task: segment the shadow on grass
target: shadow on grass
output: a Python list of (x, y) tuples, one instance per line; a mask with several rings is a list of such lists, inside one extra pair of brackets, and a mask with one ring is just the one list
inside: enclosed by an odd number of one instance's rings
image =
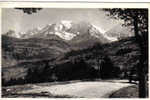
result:
[(124, 83), (133, 84), (137, 85), (139, 83), (136, 81), (131, 82), (127, 81), (123, 81), (117, 80), (119, 81), (115, 80), (116, 81), (112, 80), (103, 80), (103, 82), (107, 82), (118, 83)]
[(122, 88), (115, 92), (110, 95), (109, 98), (138, 98), (138, 86), (136, 85), (132, 85), (134, 86), (130, 86)]
[(47, 98), (77, 98), (77, 97), (66, 95), (54, 95), (48, 92), (43, 92), (39, 93), (13, 93), (2, 95), (2, 98), (44, 98), (42, 97)]

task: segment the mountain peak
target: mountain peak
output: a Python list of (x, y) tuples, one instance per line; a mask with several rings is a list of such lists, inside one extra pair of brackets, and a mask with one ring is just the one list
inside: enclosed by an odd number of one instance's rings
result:
[[(38, 27), (31, 30), (29, 30), (25, 33), (21, 34), (19, 34), (23, 32), (18, 33), (17, 38), (48, 38), (46, 39), (50, 38), (51, 35), (55, 35), (60, 37), (62, 39), (66, 41), (69, 41), (73, 39), (74, 38), (80, 36), (78, 37), (84, 36), (85, 34), (85, 36), (89, 35), (89, 37), (95, 38), (100, 40), (101, 41), (105, 42), (107, 41), (108, 43), (108, 40), (111, 41), (106, 35), (105, 37), (104, 30), (94, 25), (89, 22), (84, 21), (74, 22), (73, 22), (69, 20), (61, 20), (61, 21), (51, 24), (49, 24), (42, 28)], [(82, 38), (78, 38), (80, 39)], [(14, 32), (13, 33), (14, 35)]]
[(70, 29), (72, 25), (72, 21), (66, 20), (62, 20), (61, 23), (68, 29)]

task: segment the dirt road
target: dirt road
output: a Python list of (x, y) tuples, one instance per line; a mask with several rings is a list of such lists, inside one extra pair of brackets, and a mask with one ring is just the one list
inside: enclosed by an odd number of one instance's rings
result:
[(48, 92), (55, 95), (68, 95), (78, 97), (95, 98), (105, 98), (109, 96), (109, 95), (115, 91), (120, 89), (121, 88), (126, 87), (131, 85), (133, 85), (125, 82), (117, 81), (107, 81), (103, 82), (99, 81), (90, 82), (86, 81), (88, 82), (79, 82), (67, 84), (58, 85), (46, 86), (33, 85), (33, 89), (29, 90), (25, 90), (20, 92), (23, 93), (35, 93)]

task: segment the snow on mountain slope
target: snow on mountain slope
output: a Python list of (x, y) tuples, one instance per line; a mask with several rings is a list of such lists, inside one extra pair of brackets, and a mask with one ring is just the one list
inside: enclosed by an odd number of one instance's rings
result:
[(130, 27), (122, 27), (122, 26), (118, 24), (116, 25), (110, 29), (106, 32), (105, 33), (106, 36), (109, 36), (107, 37), (111, 39), (112, 37), (112, 39), (115, 38), (119, 39), (120, 37), (120, 39), (123, 38), (134, 36), (134, 34), (131, 30)]
[(39, 28), (35, 28), (31, 30), (29, 30), (25, 33), (21, 32), (19, 32), (24, 34), (20, 34), (20, 36), (18, 37), (23, 38), (28, 38), (33, 36), (33, 35), (38, 33), (41, 29), (42, 28), (37, 27)]
[[(113, 37), (109, 36), (106, 34), (105, 35), (105, 31), (94, 25), (91, 26), (95, 27), (96, 30), (100, 31), (103, 36), (107, 39), (112, 42), (113, 41), (117, 41), (119, 39), (117, 37)], [(92, 34), (95, 35), (96, 37), (100, 37), (99, 36), (97, 36), (101, 34)], [(97, 33), (96, 31), (95, 33)]]
[[(99, 27), (88, 22), (82, 21), (78, 22), (74, 22), (66, 20), (63, 20), (52, 24), (49, 24), (42, 28), (38, 27), (34, 29), (28, 31), (24, 33), (24, 32), (17, 33), (13, 32), (10, 33), (9, 36), (13, 36), (14, 37), (26, 39), (29, 38), (49, 38), (52, 36), (50, 35), (55, 35), (66, 41), (70, 41), (71, 40), (79, 35), (85, 36), (84, 35), (86, 34), (87, 36), (87, 34), (100, 40), (103, 42), (110, 41), (108, 42), (117, 41), (118, 39), (118, 33), (114, 32), (113, 31), (114, 35), (112, 33), (112, 36), (110, 31), (112, 30), (112, 29), (108, 32), (104, 32), (106, 31), (104, 30)], [(118, 29), (113, 29), (116, 30)], [(81, 39), (80, 37), (79, 39)]]
[(70, 29), (72, 26), (72, 21), (70, 21), (64, 20), (60, 22), (68, 29)]
[(65, 40), (70, 40), (77, 35), (71, 33), (65, 32), (55, 32), (55, 35), (57, 35), (61, 38)]

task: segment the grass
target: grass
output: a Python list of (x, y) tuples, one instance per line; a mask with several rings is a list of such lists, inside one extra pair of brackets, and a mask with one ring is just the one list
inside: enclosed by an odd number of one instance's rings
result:
[(112, 98), (138, 98), (138, 86), (137, 85), (133, 85), (133, 86), (126, 87), (119, 90), (115, 92), (108, 97)]
[[(39, 93), (18, 93), (23, 90), (29, 90), (33, 88), (31, 87), (35, 84), (25, 84), (23, 85), (18, 85), (10, 86), (2, 87), (2, 98), (44, 98), (42, 97), (47, 98), (76, 98), (78, 97), (67, 95), (61, 95), (51, 94), (50, 92), (44, 91), (43, 91)], [(60, 84), (64, 84), (78, 82), (78, 80), (76, 81), (72, 81), (62, 82), (46, 83), (38, 83), (35, 85), (40, 86), (50, 86)]]
[(27, 89), (25, 90), (30, 89), (32, 88), (30, 87), (28, 87), (24, 86), (24, 88), (21, 86), (19, 86), (15, 89), (14, 87), (12, 88), (7, 89), (5, 88), (2, 89), (3, 93), (2, 91), (2, 98), (38, 98), (36, 97), (40, 98), (44, 97), (45, 98), (73, 98), (73, 96), (65, 95), (55, 95), (48, 92), (43, 92), (45, 91), (38, 93), (19, 93), (18, 91), (22, 90), (20, 89), (24, 90)]

